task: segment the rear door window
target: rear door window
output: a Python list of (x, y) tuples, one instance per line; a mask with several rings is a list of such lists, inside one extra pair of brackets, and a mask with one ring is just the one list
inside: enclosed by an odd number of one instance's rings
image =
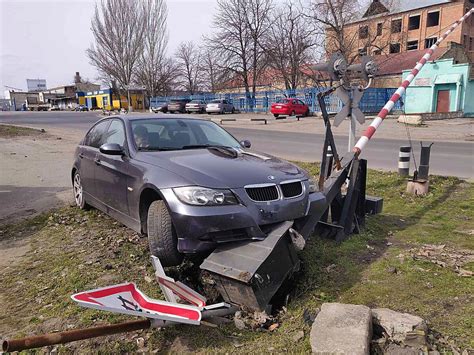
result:
[(110, 120), (106, 120), (101, 122), (96, 125), (89, 131), (84, 140), (84, 145), (89, 146), (95, 148), (99, 148), (103, 143), (106, 137), (105, 133), (107, 132), (107, 129), (110, 123)]

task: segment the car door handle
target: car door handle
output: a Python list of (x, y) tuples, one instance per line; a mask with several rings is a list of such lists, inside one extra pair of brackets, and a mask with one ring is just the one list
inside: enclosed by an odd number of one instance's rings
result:
[(101, 160), (99, 158), (95, 158), (94, 161), (96, 165), (101, 165)]
[(82, 158), (80, 159), (84, 158), (84, 156), (81, 152), (78, 156), (80, 157), (78, 158)]

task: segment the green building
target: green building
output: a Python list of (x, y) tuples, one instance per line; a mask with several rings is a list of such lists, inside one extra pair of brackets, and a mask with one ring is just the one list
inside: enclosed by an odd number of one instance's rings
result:
[[(405, 113), (410, 114), (433, 113), (441, 114), (448, 113), (452, 116), (474, 117), (474, 67), (472, 63), (459, 63), (453, 58), (441, 59), (431, 62), (427, 62), (412, 83), (407, 89), (405, 99)], [(409, 75), (410, 70), (404, 70), (402, 74), (403, 80)]]

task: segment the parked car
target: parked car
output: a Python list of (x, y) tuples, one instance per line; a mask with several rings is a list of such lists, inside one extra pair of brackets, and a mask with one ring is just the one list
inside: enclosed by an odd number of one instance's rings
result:
[(60, 109), (58, 105), (52, 105), (49, 109), (49, 111), (60, 111)]
[(177, 112), (184, 113), (186, 112), (186, 104), (190, 102), (192, 100), (188, 99), (180, 99), (176, 100), (171, 100), (168, 104), (168, 111), (171, 113)]
[(164, 102), (165, 103), (160, 103), (152, 107), (151, 108), (152, 112), (157, 113), (161, 112), (163, 113), (167, 113), (168, 111), (168, 103)]
[(222, 114), (227, 112), (234, 113), (235, 109), (233, 105), (228, 100), (222, 99), (216, 99), (218, 100), (213, 100), (206, 105), (206, 112), (209, 114), (214, 113), (218, 113)]
[(205, 101), (201, 100), (193, 100), (185, 105), (186, 112), (189, 113), (195, 112), (200, 113), (204, 113), (206, 109), (206, 105)]
[(77, 111), (89, 111), (88, 107), (84, 105), (79, 105), (77, 106), (76, 106), (74, 110)]
[(277, 119), (280, 115), (295, 116), (308, 116), (310, 113), (309, 106), (302, 101), (298, 99), (292, 98), (283, 98), (278, 100), (271, 105), (271, 112)]
[(116, 116), (103, 119), (94, 124), (77, 147), (71, 174), (75, 202), (79, 208), (96, 207), (137, 232), (147, 234), (151, 253), (159, 257), (165, 266), (180, 264), (184, 255), (211, 251), (219, 244), (235, 241), (264, 239), (266, 228), (278, 222), (303, 218), (320, 202), (320, 194), (315, 194), (316, 184), (305, 171), (293, 164), (269, 155), (251, 151), (249, 141), (239, 141), (217, 124), (207, 120), (187, 118), (174, 118), (131, 116)]

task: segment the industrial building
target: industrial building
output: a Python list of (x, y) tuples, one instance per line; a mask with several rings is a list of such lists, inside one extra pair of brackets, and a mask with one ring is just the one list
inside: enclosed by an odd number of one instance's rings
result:
[(145, 89), (139, 88), (133, 88), (128, 91), (128, 93), (124, 93), (120, 95), (114, 93), (112, 89), (97, 90), (88, 92), (85, 95), (85, 104), (90, 110), (95, 109), (114, 110), (118, 110), (122, 108), (128, 110), (129, 108), (127, 97), (129, 94), (131, 106), (133, 110), (144, 110), (146, 106), (146, 93)]

